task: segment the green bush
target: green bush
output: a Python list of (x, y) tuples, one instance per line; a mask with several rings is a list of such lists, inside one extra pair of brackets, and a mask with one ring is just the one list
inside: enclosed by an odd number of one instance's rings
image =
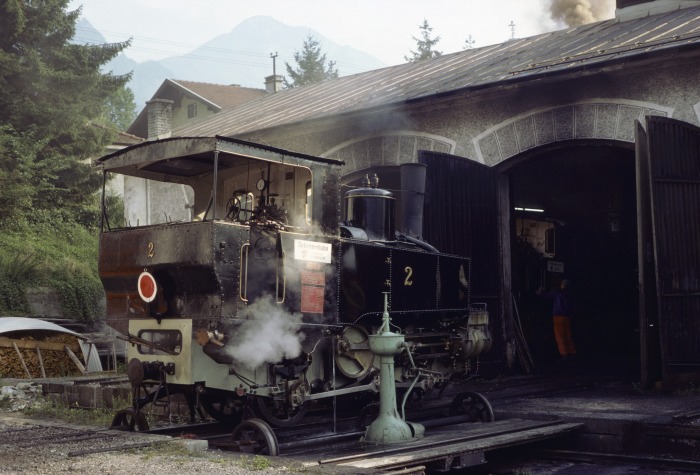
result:
[(30, 311), (26, 296), (27, 288), (42, 286), (53, 288), (59, 296), (63, 313), (66, 318), (88, 321), (99, 319), (104, 315), (103, 297), (104, 293), (97, 271), (98, 249), (98, 234), (96, 230), (90, 230), (74, 222), (58, 220), (44, 220), (40, 213), (34, 217), (35, 222), (22, 231), (5, 231), (0, 242), (0, 311), (5, 315), (26, 316)]

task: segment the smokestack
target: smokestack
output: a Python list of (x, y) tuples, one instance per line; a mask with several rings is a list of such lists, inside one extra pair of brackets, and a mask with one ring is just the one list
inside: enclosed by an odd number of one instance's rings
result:
[(279, 75), (274, 74), (265, 78), (265, 84), (267, 92), (271, 94), (279, 91), (282, 89), (283, 77)]
[(164, 99), (155, 99), (147, 102), (148, 132), (148, 140), (171, 137), (172, 129), (172, 115), (173, 101)]
[(426, 169), (426, 165), (418, 163), (405, 163), (400, 166), (401, 190), (402, 232), (407, 235), (418, 239), (422, 238), (423, 224), (423, 210), (425, 190)]
[(558, 22), (562, 23), (569, 27), (575, 27), (590, 23), (612, 18), (615, 7), (615, 0), (550, 0), (550, 14), (551, 18)]

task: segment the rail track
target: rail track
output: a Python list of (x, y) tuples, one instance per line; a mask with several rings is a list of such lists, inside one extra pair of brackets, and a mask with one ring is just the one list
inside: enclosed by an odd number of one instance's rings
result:
[[(293, 459), (318, 468), (335, 467), (334, 474), (346, 467), (349, 471), (365, 470), (369, 473), (431, 473), (438, 469), (452, 468), (457, 473), (512, 473), (517, 470), (535, 475), (565, 473), (573, 466), (599, 474), (646, 473), (655, 472), (669, 474), (700, 473), (700, 461), (638, 455), (608, 454), (563, 450), (522, 450), (523, 445), (510, 447), (508, 439), (525, 430), (530, 431), (529, 441), (541, 440), (536, 434), (554, 423), (511, 420), (494, 423), (465, 423), (459, 418), (446, 418), (423, 421), (433, 432), (441, 431), (439, 436), (423, 440), (416, 444), (377, 447), (358, 443), (363, 432), (355, 430), (353, 421), (348, 418), (336, 422), (344, 431), (333, 433), (327, 421), (312, 422), (295, 427), (275, 430), (279, 452), (283, 457)], [(6, 423), (0, 418), (0, 458), (10, 451), (35, 454), (43, 453), (50, 457), (77, 458), (91, 454), (110, 452), (120, 452), (165, 444), (174, 437), (194, 438), (207, 441), (210, 450), (240, 450), (233, 441), (230, 429), (219, 423), (204, 423), (164, 427), (145, 433), (95, 429), (42, 421), (23, 421), (21, 426)], [(484, 463), (486, 458), (499, 461), (495, 463)]]
[(151, 446), (166, 442), (168, 438), (156, 435), (136, 433), (129, 433), (105, 429), (90, 429), (67, 424), (44, 422), (36, 422), (23, 420), (21, 426), (0, 421), (0, 455), (6, 452), (20, 449), (34, 453), (47, 452), (72, 457), (91, 453), (133, 449)]

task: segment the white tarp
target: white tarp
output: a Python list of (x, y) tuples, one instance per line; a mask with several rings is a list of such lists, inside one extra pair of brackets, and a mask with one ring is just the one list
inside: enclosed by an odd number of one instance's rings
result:
[(20, 331), (31, 331), (35, 330), (52, 331), (70, 334), (84, 340), (85, 337), (77, 333), (52, 323), (35, 318), (13, 317), (0, 317), (0, 334), (9, 332)]
[(86, 370), (88, 373), (95, 372), (100, 372), (103, 370), (97, 349), (94, 344), (85, 342), (86, 338), (82, 335), (50, 322), (35, 318), (13, 317), (0, 317), (0, 334), (18, 331), (49, 331), (69, 334), (78, 338), (83, 355), (83, 359), (88, 363)]

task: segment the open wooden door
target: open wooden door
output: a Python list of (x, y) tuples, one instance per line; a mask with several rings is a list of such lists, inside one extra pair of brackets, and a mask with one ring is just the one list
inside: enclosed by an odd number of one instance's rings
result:
[(646, 387), (659, 380), (668, 385), (676, 385), (685, 381), (700, 380), (700, 128), (684, 122), (663, 117), (649, 116), (646, 120), (646, 133), (639, 126), (637, 132), (637, 183), (638, 205), (641, 357), (642, 365), (642, 382)]
[[(494, 341), (491, 351), (482, 358), (482, 362), (498, 359), (498, 363), (512, 365), (513, 356), (512, 339), (512, 326), (510, 318), (510, 299), (503, 299), (501, 295), (509, 295), (500, 283), (511, 281), (503, 276), (504, 271), (501, 238), (503, 232), (508, 236), (508, 216), (502, 219), (503, 213), (507, 214), (509, 207), (503, 205), (504, 211), (499, 208), (500, 201), (507, 201), (507, 186), (503, 186), (506, 196), (499, 201), (500, 177), (497, 171), (477, 162), (449, 154), (421, 151), (418, 162), (427, 165), (423, 229), (425, 239), (441, 251), (471, 258), (471, 276), (470, 280), (471, 302), (486, 302), (490, 316), (490, 326)], [(506, 229), (502, 230), (504, 221)]]

